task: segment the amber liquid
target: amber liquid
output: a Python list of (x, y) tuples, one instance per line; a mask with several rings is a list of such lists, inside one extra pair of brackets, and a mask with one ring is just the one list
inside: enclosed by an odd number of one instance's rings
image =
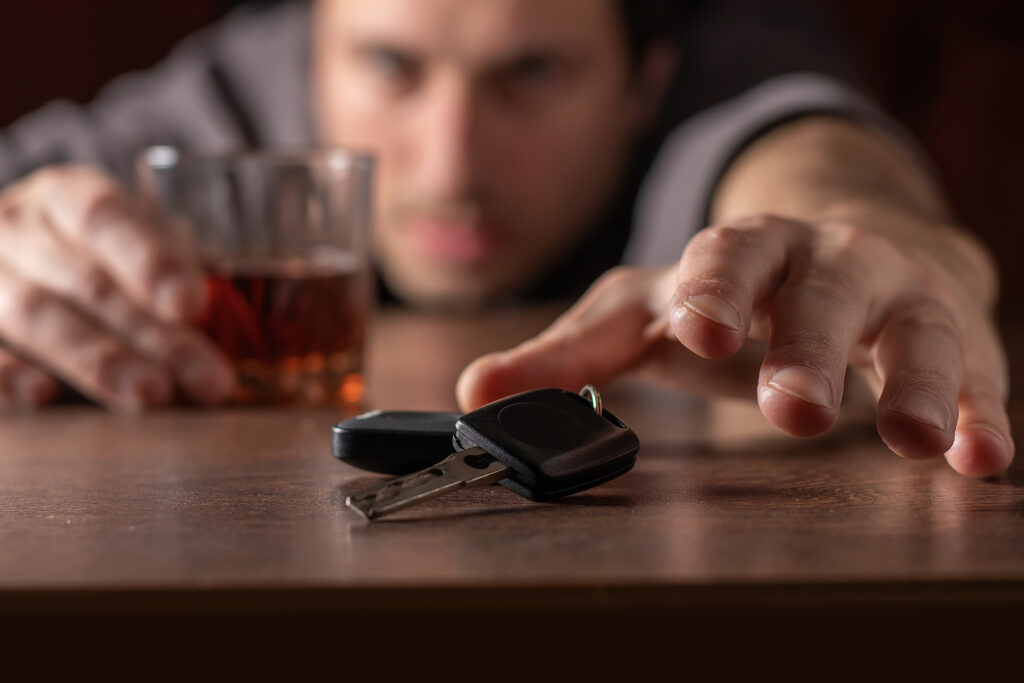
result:
[(235, 364), (240, 382), (232, 402), (246, 404), (358, 405), (363, 395), (362, 355), (369, 304), (368, 275), (350, 264), (261, 263), (221, 262), (207, 266), (208, 307), (200, 323), (206, 333)]

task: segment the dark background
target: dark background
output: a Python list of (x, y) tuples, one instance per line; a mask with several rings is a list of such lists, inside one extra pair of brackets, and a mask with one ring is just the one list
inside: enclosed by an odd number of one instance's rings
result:
[[(1024, 205), (1024, 0), (891, 0), (884, 2), (828, 0), (851, 46), (870, 94), (915, 134), (933, 158), (960, 221), (975, 231), (992, 247), (1005, 279), (1001, 313), (1017, 317), (1024, 312), (1024, 266), (1016, 262), (1024, 241), (1021, 236)], [(226, 13), (238, 0), (34, 0), (30, 3), (4, 3), (0, 15), (0, 127), (56, 96), (87, 102), (108, 79), (129, 69), (144, 68), (159, 60), (179, 38)]]

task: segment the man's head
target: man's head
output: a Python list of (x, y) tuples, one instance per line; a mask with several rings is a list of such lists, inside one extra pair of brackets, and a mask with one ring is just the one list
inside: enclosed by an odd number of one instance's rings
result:
[(403, 300), (426, 305), (473, 305), (521, 289), (585, 238), (584, 232), (615, 191), (631, 143), (649, 120), (670, 69), (670, 58), (637, 51), (635, 24), (625, 21), (621, 1), (617, 0), (321, 0), (315, 13), (314, 76), (317, 119), (326, 142), (372, 150), (378, 158), (375, 246), (379, 265), (388, 284)]

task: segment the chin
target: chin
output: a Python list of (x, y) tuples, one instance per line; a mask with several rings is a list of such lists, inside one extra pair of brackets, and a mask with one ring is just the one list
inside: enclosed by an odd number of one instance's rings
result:
[(448, 310), (468, 310), (477, 309), (506, 297), (511, 293), (510, 288), (482, 279), (467, 277), (464, 273), (459, 277), (446, 277), (439, 274), (431, 278), (423, 269), (404, 277), (396, 272), (383, 268), (382, 276), (390, 289), (403, 304), (423, 309)]
[(514, 297), (528, 283), (533, 272), (532, 264), (522, 256), (521, 250), (507, 249), (484, 255), (471, 261), (439, 258), (433, 253), (426, 253), (412, 240), (391, 240), (389, 244), (379, 242), (377, 259), (383, 278), (389, 288), (402, 303), (420, 308), (439, 309), (473, 309)]
[(453, 311), (468, 311), (479, 310), (501, 297), (493, 295), (475, 292), (461, 292), (439, 291), (424, 292), (408, 290), (404, 291), (396, 289), (396, 295), (405, 305), (422, 310)]

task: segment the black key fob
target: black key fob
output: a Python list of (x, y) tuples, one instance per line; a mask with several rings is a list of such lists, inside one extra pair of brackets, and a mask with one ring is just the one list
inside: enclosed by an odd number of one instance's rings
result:
[(588, 489), (624, 474), (634, 466), (640, 443), (634, 432), (606, 409), (599, 415), (591, 403), (580, 395), (561, 389), (549, 388), (530, 391), (499, 400), (464, 415), (456, 423), (455, 444), (460, 448), (478, 446), (510, 468), (510, 475), (498, 483), (531, 500), (550, 500)]
[(333, 426), (332, 443), (334, 457), (352, 466), (372, 472), (395, 475), (405, 475), (428, 468), (451, 454), (455, 424), (462, 414), (454, 412), (389, 411), (370, 411), (342, 421)]
[[(578, 395), (555, 387), (528, 391), (490, 403), (457, 418), (454, 426), (453, 453), (419, 471), (389, 481), (382, 486), (346, 497), (345, 504), (367, 519), (374, 519), (456, 489), (497, 483), (531, 500), (547, 501), (588, 489), (624, 474), (634, 466), (639, 448), (638, 438), (627, 426), (603, 407), (600, 395), (594, 386), (586, 385)], [(396, 432), (392, 426), (385, 425), (382, 437), (386, 443)], [(399, 418), (391, 421), (396, 424), (407, 421)]]

